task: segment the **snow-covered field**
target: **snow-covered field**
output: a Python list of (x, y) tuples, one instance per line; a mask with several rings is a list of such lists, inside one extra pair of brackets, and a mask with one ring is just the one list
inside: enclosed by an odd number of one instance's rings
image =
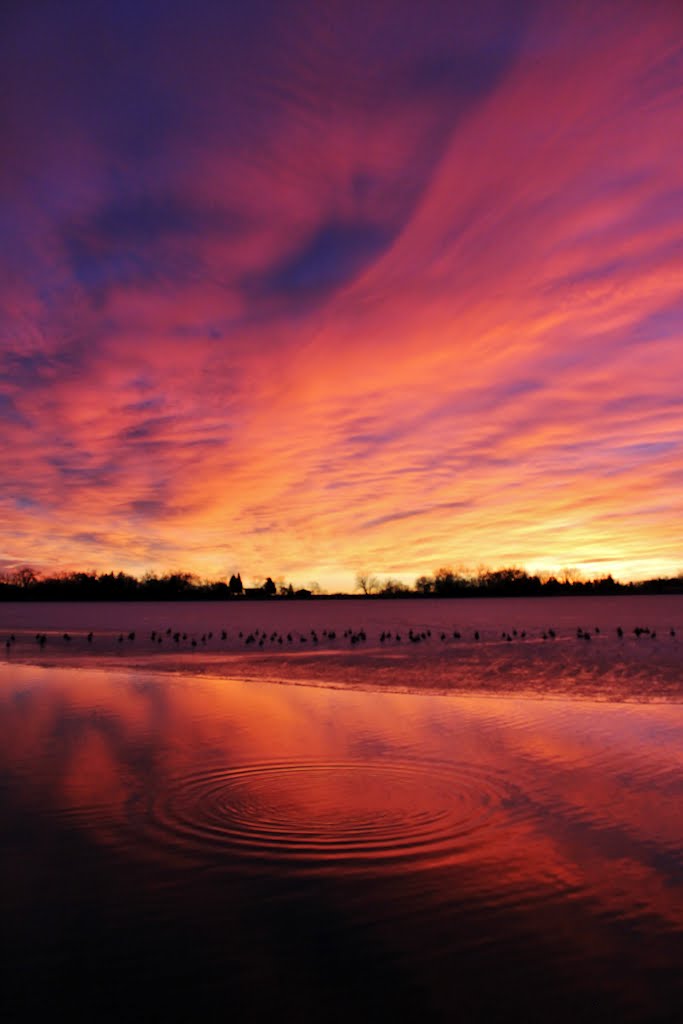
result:
[(18, 603), (0, 605), (0, 640), (6, 661), (43, 664), (138, 665), (159, 670), (321, 685), (408, 690), (531, 692), (535, 694), (574, 694), (610, 700), (683, 699), (683, 596), (620, 596), (524, 599), (406, 600), (352, 600), (208, 603)]

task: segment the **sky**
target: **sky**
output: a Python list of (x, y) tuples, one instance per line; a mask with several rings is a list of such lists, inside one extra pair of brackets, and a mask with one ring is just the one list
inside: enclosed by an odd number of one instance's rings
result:
[(519, 566), (536, 573), (574, 567), (584, 575), (635, 579), (683, 571), (683, 6), (676, 0), (475, 0), (440, 2), (258, 0), (242, 3), (177, 0), (6, 0), (0, 23), (0, 570), (31, 563), (44, 571), (189, 571), (213, 580), (240, 571), (246, 584), (267, 576), (350, 591), (359, 572), (407, 581), (439, 567)]

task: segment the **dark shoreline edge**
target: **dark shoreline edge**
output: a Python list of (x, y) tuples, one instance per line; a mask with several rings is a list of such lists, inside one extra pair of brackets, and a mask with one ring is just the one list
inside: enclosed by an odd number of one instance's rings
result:
[(447, 593), (407, 591), (403, 592), (363, 594), (347, 593), (316, 594), (299, 592), (292, 595), (271, 595), (260, 593), (248, 593), (237, 596), (208, 592), (204, 587), (179, 593), (145, 590), (132, 594), (100, 593), (69, 587), (69, 593), (55, 591), (38, 585), (24, 589), (0, 584), (0, 603), (74, 603), (78, 602), (139, 604), (164, 602), (177, 603), (223, 603), (227, 605), (249, 603), (283, 604), (337, 601), (349, 601), (370, 603), (379, 601), (432, 600), (446, 601), (506, 599), (531, 599), (605, 597), (664, 596), (683, 596), (683, 579), (635, 583), (602, 585), (602, 581), (551, 587), (542, 584), (540, 588), (496, 588), (470, 587)]

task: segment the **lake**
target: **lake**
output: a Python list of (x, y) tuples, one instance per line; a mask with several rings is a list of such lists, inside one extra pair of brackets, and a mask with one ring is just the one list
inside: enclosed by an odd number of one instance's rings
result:
[(363, 1019), (390, 1014), (401, 1020), (676, 1020), (683, 1011), (683, 732), (682, 599), (621, 597), (491, 601), (334, 601), (279, 604), (0, 605), (0, 734), (3, 906), (6, 941), (3, 1020), (23, 1021), (48, 1013), (90, 1020)]

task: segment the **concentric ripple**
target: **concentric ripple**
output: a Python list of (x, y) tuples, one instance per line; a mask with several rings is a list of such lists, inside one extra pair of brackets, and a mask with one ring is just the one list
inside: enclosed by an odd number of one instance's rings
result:
[(397, 862), (423, 868), (447, 860), (484, 841), (485, 832), (508, 821), (520, 809), (519, 793), (504, 779), (488, 770), (465, 764), (388, 761), (371, 762), (272, 762), (209, 770), (173, 779), (151, 804), (145, 826), (154, 842), (186, 855), (228, 862), (272, 865), (273, 861), (309, 870), (370, 869)]

